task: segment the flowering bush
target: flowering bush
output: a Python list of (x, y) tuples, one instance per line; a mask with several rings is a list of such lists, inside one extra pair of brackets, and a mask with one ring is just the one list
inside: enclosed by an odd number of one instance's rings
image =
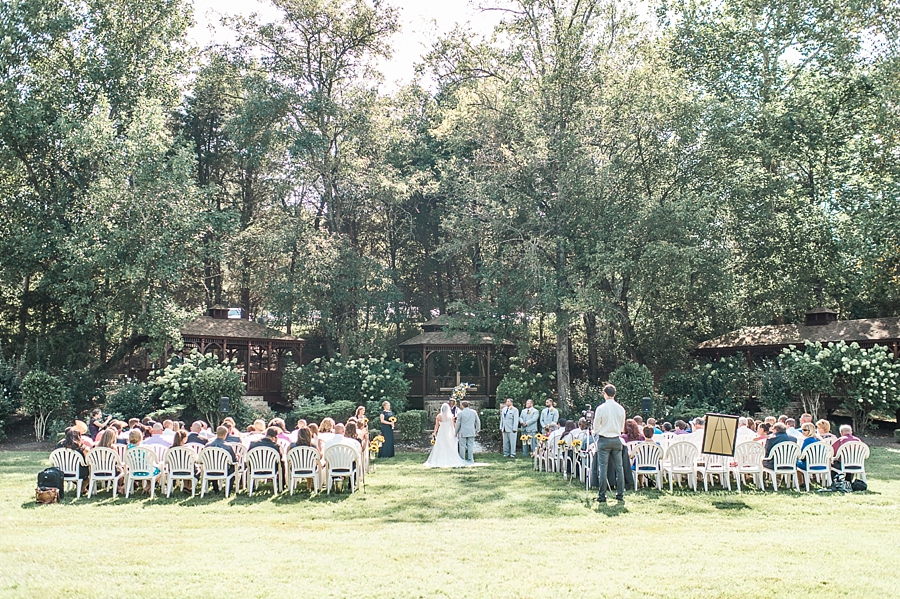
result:
[(512, 398), (515, 405), (523, 408), (527, 399), (532, 399), (537, 406), (542, 405), (551, 395), (555, 374), (532, 373), (519, 364), (519, 359), (514, 357), (510, 359), (509, 371), (503, 378), (497, 387), (496, 394), (499, 403), (508, 398)]
[(881, 414), (894, 414), (900, 403), (900, 393), (897, 388), (900, 381), (900, 363), (893, 360), (888, 348), (880, 346), (865, 349), (854, 343), (848, 345), (843, 342), (831, 344), (817, 352), (816, 359), (833, 377), (834, 386), (844, 398), (842, 406), (852, 414), (854, 430), (860, 432), (864, 431), (874, 411)]
[(203, 415), (210, 424), (216, 423), (219, 417), (219, 402), (221, 397), (230, 397), (233, 412), (241, 405), (241, 399), (245, 392), (245, 386), (241, 379), (241, 372), (235, 368), (236, 359), (221, 361), (213, 354), (201, 354), (195, 349), (182, 362), (174, 361), (161, 371), (151, 371), (148, 387), (153, 402), (167, 412), (177, 412), (190, 408)]
[(299, 367), (291, 365), (286, 368), (282, 380), (282, 391), (286, 398), (294, 402), (301, 396), (309, 397), (320, 396), (325, 398), (326, 404), (347, 400), (355, 405), (363, 405), (390, 401), (393, 412), (400, 412), (404, 409), (410, 382), (403, 377), (407, 366), (398, 359), (390, 360), (384, 354), (379, 358), (369, 356), (344, 361), (340, 355), (330, 359), (317, 358), (305, 366)]
[[(802, 351), (792, 346), (783, 350), (779, 360), (790, 389), (791, 393), (799, 396), (806, 412), (812, 415), (817, 419), (824, 416), (820, 399), (821, 394), (831, 392), (833, 388), (833, 375), (821, 364), (822, 352), (821, 343), (813, 344), (808, 343)], [(830, 350), (825, 355), (826, 359), (830, 354)]]

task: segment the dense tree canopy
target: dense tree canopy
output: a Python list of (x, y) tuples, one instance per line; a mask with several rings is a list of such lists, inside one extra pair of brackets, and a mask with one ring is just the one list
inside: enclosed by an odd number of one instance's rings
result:
[(497, 0), (505, 18), (486, 41), (461, 28), (437, 41), (420, 66), (421, 78), (390, 94), (381, 89), (378, 67), (399, 31), (398, 12), (383, 0), (273, 0), (281, 20), (233, 19), (221, 24), (237, 30), (233, 47), (190, 48), (190, 7), (184, 0), (13, 0), (0, 4), (0, 337), (3, 352), (49, 368), (88, 368), (99, 377), (140, 345), (158, 352), (186, 318), (218, 302), (242, 308), (243, 315), (316, 340), (334, 357), (396, 351), (396, 344), (437, 311), (461, 314), (461, 326), (500, 334), (555, 374), (558, 395), (567, 398), (572, 378), (598, 381), (626, 362), (644, 363), (655, 375), (688, 363), (695, 343), (742, 325), (797, 321), (807, 309), (823, 303), (850, 317), (900, 315), (900, 62), (898, 5), (884, 0), (673, 0), (641, 11), (616, 0)]

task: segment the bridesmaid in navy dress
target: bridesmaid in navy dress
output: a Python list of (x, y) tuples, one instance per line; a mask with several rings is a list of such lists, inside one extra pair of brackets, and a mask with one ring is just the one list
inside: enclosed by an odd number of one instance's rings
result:
[(389, 420), (393, 415), (391, 411), (391, 407), (389, 402), (385, 401), (382, 405), (383, 410), (380, 415), (381, 433), (385, 440), (379, 450), (378, 458), (394, 457), (394, 424)]

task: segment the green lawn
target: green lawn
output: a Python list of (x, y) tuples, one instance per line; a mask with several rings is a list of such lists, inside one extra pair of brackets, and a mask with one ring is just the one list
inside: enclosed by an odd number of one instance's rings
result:
[(302, 597), (312, 599), (331, 597), (554, 597), (892, 597), (900, 590), (900, 449), (872, 448), (868, 492), (849, 495), (783, 492), (627, 493), (625, 506), (587, 504), (583, 488), (568, 485), (555, 475), (533, 473), (528, 460), (503, 461), (497, 456), (480, 456), (489, 466), (458, 471), (423, 470), (423, 454), (403, 454), (392, 460), (380, 460), (365, 492), (335, 497), (301, 495), (272, 497), (267, 486), (260, 495), (231, 497), (111, 500), (108, 495), (50, 506), (33, 505), (34, 478), (46, 459), (44, 454), (0, 452), (0, 597)]

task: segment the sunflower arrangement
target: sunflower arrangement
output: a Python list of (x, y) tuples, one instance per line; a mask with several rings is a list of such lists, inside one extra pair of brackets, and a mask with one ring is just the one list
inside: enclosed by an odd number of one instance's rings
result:
[(573, 449), (577, 450), (580, 449), (580, 448), (582, 444), (582, 440), (578, 439), (576, 439), (572, 441), (572, 445)]
[(468, 383), (461, 383), (454, 388), (451, 394), (451, 399), (455, 400), (459, 404), (465, 398), (467, 391), (470, 386)]
[(522, 436), (521, 434), (520, 441), (522, 441), (524, 443), (529, 442), (532, 438), (532, 436), (527, 434), (523, 434)]
[(538, 433), (535, 437), (537, 441), (542, 442), (546, 442), (548, 439), (548, 437), (540, 433)]
[(562, 439), (559, 439), (557, 443), (557, 445), (561, 447), (565, 445), (566, 443), (566, 441)]

